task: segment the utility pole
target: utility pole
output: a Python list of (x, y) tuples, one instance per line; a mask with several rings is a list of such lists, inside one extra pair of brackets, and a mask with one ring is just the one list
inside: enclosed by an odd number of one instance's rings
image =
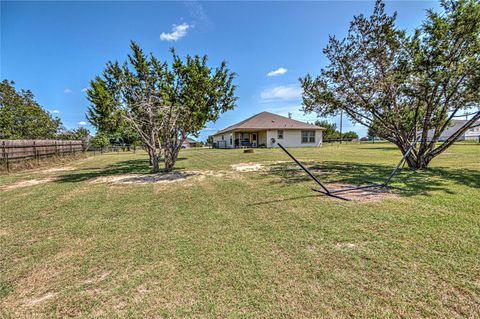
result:
[(342, 126), (343, 110), (341, 110), (340, 117), (340, 144), (342, 144), (343, 135), (342, 130)]

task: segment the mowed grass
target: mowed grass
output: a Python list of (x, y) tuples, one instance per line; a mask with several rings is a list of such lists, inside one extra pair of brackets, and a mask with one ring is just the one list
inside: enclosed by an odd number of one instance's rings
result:
[[(416, 172), (404, 168), (394, 180), (394, 184), (410, 189), (379, 201), (347, 202), (330, 199), (309, 190), (316, 185), (292, 164), (280, 149), (262, 149), (246, 155), (240, 150), (183, 150), (176, 168), (180, 171), (208, 171), (204, 178), (161, 184), (133, 184), (91, 183), (100, 177), (131, 173), (140, 174), (150, 172), (145, 153), (106, 154), (72, 162), (70, 171), (35, 170), (0, 176), (1, 213), (0, 218), (1, 269), (0, 280), (0, 318), (45, 318), (75, 316), (89, 318), (139, 317), (146, 318), (192, 317), (199, 318), (346, 318), (479, 318), (480, 308), (480, 145), (456, 145), (434, 160), (429, 170)], [(309, 166), (322, 180), (358, 184), (368, 181), (381, 181), (399, 160), (400, 153), (390, 144), (349, 145), (291, 149), (292, 153)], [(251, 172), (233, 172), (231, 164), (262, 162), (265, 170)], [(52, 181), (27, 187), (6, 189), (5, 186), (32, 179), (40, 180), (54, 176)]]

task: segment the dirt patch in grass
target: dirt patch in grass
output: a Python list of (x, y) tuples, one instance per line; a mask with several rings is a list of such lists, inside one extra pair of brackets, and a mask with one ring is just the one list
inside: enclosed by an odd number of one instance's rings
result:
[(66, 171), (70, 171), (75, 170), (75, 167), (69, 166), (65, 166), (63, 167), (55, 167), (47, 169), (40, 171), (43, 173), (53, 173)]
[(234, 171), (245, 172), (258, 171), (262, 170), (263, 166), (262, 164), (258, 163), (241, 163), (237, 164), (231, 165), (232, 169), (236, 170)]
[(7, 185), (2, 188), (4, 190), (9, 190), (26, 187), (33, 186), (46, 183), (53, 181), (57, 179), (56, 177), (46, 177), (48, 178), (38, 179), (34, 179), (22, 181)]
[[(398, 195), (392, 192), (386, 188), (374, 187), (375, 188), (357, 189), (359, 190), (348, 191), (336, 194), (342, 197), (353, 201), (366, 202), (370, 202), (381, 201), (387, 199), (398, 198)], [(357, 185), (339, 183), (332, 183), (325, 185), (330, 191), (351, 188), (359, 186)]]
[(175, 172), (159, 174), (124, 174), (108, 176), (104, 176), (93, 179), (90, 183), (95, 184), (99, 183), (122, 184), (143, 184), (158, 183), (162, 184), (167, 183), (172, 183), (185, 181), (191, 179), (202, 179), (206, 175), (201, 172), (193, 171), (181, 171), (179, 172)]
[(105, 280), (110, 274), (110, 272), (108, 271), (104, 271), (97, 276), (93, 278), (88, 279), (84, 281), (85, 284), (89, 284), (101, 282)]
[(52, 293), (50, 292), (46, 294), (37, 298), (34, 298), (28, 301), (27, 304), (29, 306), (34, 306), (38, 304), (48, 300), (56, 296), (56, 293)]

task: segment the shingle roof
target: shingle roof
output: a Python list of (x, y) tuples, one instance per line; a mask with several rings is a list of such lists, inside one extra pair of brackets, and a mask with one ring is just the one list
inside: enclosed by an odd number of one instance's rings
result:
[(275, 114), (268, 112), (261, 112), (240, 122), (223, 129), (216, 133), (215, 135), (221, 134), (229, 131), (250, 130), (280, 129), (312, 129), (325, 130), (325, 128), (310, 124), (299, 121)]

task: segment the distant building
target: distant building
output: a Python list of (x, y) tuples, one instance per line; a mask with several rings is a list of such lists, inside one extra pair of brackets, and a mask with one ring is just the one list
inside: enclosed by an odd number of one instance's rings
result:
[[(451, 125), (444, 130), (440, 136), (439, 141), (444, 141), (446, 140), (463, 126), (468, 120), (452, 120)], [(480, 135), (480, 126), (479, 126), (468, 129), (462, 136), (460, 136), (458, 140), (478, 140)], [(434, 130), (429, 130), (427, 138), (430, 142), (433, 137)], [(480, 121), (478, 121), (473, 125), (480, 125)]]
[(290, 118), (267, 112), (262, 112), (253, 116), (220, 131), (213, 135), (213, 146), (218, 148), (263, 147), (269, 148), (273, 147), (277, 147), (279, 143), (286, 147), (317, 147), (322, 145), (322, 134), (325, 128), (295, 120)]
[(182, 145), (182, 148), (192, 148), (197, 147), (198, 143), (198, 142), (190, 138), (189, 138), (185, 139), (185, 140)]

